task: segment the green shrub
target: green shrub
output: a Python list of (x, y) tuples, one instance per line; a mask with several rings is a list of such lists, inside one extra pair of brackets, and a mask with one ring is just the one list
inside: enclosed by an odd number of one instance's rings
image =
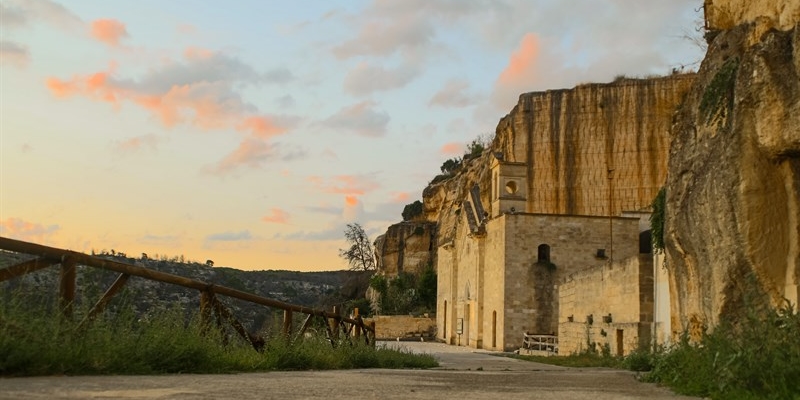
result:
[(723, 322), (711, 333), (703, 336), (699, 343), (691, 343), (685, 334), (678, 343), (666, 352), (656, 355), (653, 371), (644, 378), (652, 382), (658, 382), (670, 387), (678, 393), (722, 399), (789, 399), (800, 398), (800, 316), (789, 306), (763, 313), (749, 312), (745, 319), (737, 323)]

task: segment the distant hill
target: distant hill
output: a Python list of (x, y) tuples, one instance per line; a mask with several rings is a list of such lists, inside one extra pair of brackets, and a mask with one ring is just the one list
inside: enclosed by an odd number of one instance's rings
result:
[[(284, 302), (311, 307), (329, 309), (334, 305), (363, 297), (369, 277), (362, 273), (349, 271), (305, 272), (280, 270), (245, 271), (224, 267), (214, 267), (196, 262), (186, 262), (127, 257), (123, 254), (103, 254), (98, 257), (139, 266), (210, 283), (229, 287)], [(188, 312), (196, 312), (199, 308), (199, 291), (131, 276), (122, 292), (115, 297), (109, 306), (111, 312), (119, 311), (122, 306), (131, 307), (140, 315), (144, 316), (156, 310), (179, 306)], [(49, 305), (53, 305), (58, 293), (59, 267), (50, 267), (0, 284), (0, 292), (5, 300), (16, 298), (26, 298)], [(117, 277), (118, 273), (91, 267), (78, 266), (76, 310), (85, 310), (92, 306)], [(238, 319), (251, 331), (269, 327), (275, 316), (280, 317), (282, 311), (221, 296), (220, 300), (231, 309)], [(33, 256), (9, 252), (0, 251), (0, 269), (28, 259)]]

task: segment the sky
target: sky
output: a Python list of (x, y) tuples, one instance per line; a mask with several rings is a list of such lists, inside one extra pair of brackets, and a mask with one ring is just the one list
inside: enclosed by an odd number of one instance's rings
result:
[(403, 206), (417, 200), (444, 160), (461, 155), (473, 139), (492, 136), (498, 121), (512, 109), (521, 93), (571, 87), (585, 82), (609, 82), (619, 75), (635, 76), (666, 75), (674, 68), (695, 69), (703, 51), (689, 40), (700, 17), (701, 0), (375, 0), (371, 1), (165, 0), (0, 0), (0, 236), (85, 252), (118, 250), (132, 256), (159, 254), (243, 269), (336, 270), (348, 267), (337, 251), (347, 246), (343, 233), (346, 223), (360, 223), (372, 239), (400, 220)]

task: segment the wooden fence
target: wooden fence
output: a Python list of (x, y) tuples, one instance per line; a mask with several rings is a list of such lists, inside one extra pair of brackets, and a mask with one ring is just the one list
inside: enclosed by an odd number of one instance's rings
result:
[[(353, 318), (343, 317), (335, 307), (333, 312), (291, 304), (226, 287), (129, 264), (76, 252), (3, 237), (0, 237), (0, 249), (35, 256), (35, 258), (4, 268), (0, 268), (0, 282), (19, 277), (41, 269), (53, 266), (60, 266), (59, 294), (61, 309), (67, 318), (73, 318), (72, 305), (75, 299), (77, 275), (77, 266), (80, 265), (118, 272), (118, 277), (88, 312), (79, 325), (85, 325), (102, 312), (111, 300), (124, 286), (131, 276), (167, 283), (198, 290), (200, 298), (200, 313), (204, 326), (209, 326), (214, 314), (221, 329), (223, 321), (229, 323), (235, 331), (258, 351), (262, 351), (265, 344), (264, 338), (249, 332), (219, 300), (217, 296), (226, 296), (284, 311), (282, 329), (283, 335), (289, 338), (303, 336), (315, 317), (323, 320), (327, 330), (327, 336), (334, 347), (338, 340), (362, 340), (367, 344), (374, 345), (375, 337), (375, 323), (366, 324), (358, 314)], [(293, 312), (307, 315), (302, 326), (297, 332), (293, 333)]]

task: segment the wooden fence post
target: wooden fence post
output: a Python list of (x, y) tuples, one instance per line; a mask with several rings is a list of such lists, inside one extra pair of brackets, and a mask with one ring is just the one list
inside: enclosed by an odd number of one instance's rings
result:
[(288, 310), (284, 310), (283, 323), (283, 333), (286, 338), (289, 339), (291, 334), (292, 328), (292, 311), (287, 309)]
[(214, 293), (210, 290), (206, 289), (200, 291), (200, 303), (201, 329), (204, 334), (210, 326), (213, 307), (213, 299)]
[(339, 335), (339, 327), (341, 320), (339, 313), (340, 312), (338, 306), (334, 306), (333, 309), (333, 319), (331, 329), (333, 333), (333, 339), (338, 339)]
[(77, 270), (75, 261), (71, 257), (67, 257), (61, 260), (60, 281), (59, 289), (60, 299), (60, 306), (64, 316), (68, 319), (72, 319), (73, 305), (75, 298)]

